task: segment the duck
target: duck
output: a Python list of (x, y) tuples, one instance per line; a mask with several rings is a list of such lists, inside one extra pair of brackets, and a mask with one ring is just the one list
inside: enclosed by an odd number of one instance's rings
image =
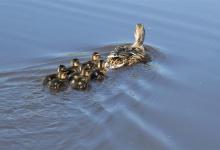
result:
[(79, 59), (75, 58), (71, 60), (70, 63), (71, 67), (67, 68), (67, 73), (69, 81), (72, 77), (74, 75), (72, 74), (79, 73), (80, 73), (81, 69), (81, 65)]
[(135, 40), (133, 44), (127, 44), (119, 46), (118, 46), (111, 51), (107, 57), (105, 66), (110, 69), (116, 69), (125, 66), (130, 66), (136, 64), (140, 62), (144, 62), (146, 61), (145, 54), (144, 42), (145, 36), (145, 29), (143, 24), (136, 24), (136, 28), (134, 34)]
[(57, 70), (57, 76), (50, 81), (49, 81), (47, 85), (50, 90), (60, 91), (66, 89), (68, 86), (68, 78), (66, 66), (62, 65), (60, 65)]
[(80, 90), (85, 90), (90, 88), (90, 84), (89, 84), (91, 77), (91, 71), (87, 68), (85, 67), (84, 69), (83, 67), (80, 73), (75, 73), (73, 76), (71, 82), (70, 80), (70, 85), (73, 89)]
[(97, 64), (97, 69), (96, 69), (92, 72), (91, 77), (92, 80), (103, 81), (106, 76), (106, 74), (105, 61), (101, 59)]
[(92, 58), (91, 59), (93, 63), (97, 66), (97, 65), (101, 59), (101, 55), (97, 52), (95, 52), (92, 54)]
[(82, 67), (90, 69), (91, 71), (95, 69), (96, 67), (97, 69), (97, 65), (100, 59), (101, 59), (101, 55), (97, 52), (94, 52), (91, 57), (91, 60), (88, 61), (83, 63), (82, 66)]
[(61, 65), (57, 68), (57, 72), (53, 74), (51, 74), (47, 76), (43, 79), (43, 85), (47, 86), (49, 84), (47, 83), (51, 83), (49, 82), (56, 78), (59, 78), (57, 77), (61, 75), (59, 74), (67, 68), (63, 65)]

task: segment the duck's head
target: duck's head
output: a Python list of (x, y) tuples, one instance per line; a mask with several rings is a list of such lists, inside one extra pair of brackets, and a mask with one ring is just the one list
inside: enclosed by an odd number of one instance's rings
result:
[(92, 55), (92, 61), (97, 61), (101, 59), (101, 56), (98, 52), (94, 52)]
[(79, 67), (80, 66), (80, 62), (79, 59), (75, 58), (76, 59), (72, 59), (70, 63), (72, 67)]
[(67, 70), (65, 65), (59, 65), (58, 70), (57, 68), (57, 73), (68, 71)]
[(133, 45), (133, 47), (139, 47), (143, 46), (144, 41), (145, 37), (145, 32), (144, 25), (142, 24), (136, 24), (136, 28), (134, 33), (135, 41)]
[(59, 79), (64, 80), (68, 78), (67, 71), (66, 67), (64, 65), (60, 65), (57, 70), (58, 74), (59, 75), (57, 75)]

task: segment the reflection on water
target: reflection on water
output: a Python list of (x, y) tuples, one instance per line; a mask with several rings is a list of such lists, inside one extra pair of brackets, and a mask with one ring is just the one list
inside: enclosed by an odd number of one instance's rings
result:
[[(220, 23), (217, 17), (219, 13), (219, 4), (217, 0), (207, 1), (197, 0), (191, 1), (157, 0), (133, 1), (129, 0), (87, 1), (65, 0), (61, 1), (43, 0), (38, 1), (30, 0), (2, 0), (0, 4), (0, 15), (1, 19), (0, 30), (0, 95), (0, 149), (72, 149), (77, 150), (126, 149), (130, 150), (163, 149), (218, 149), (220, 136), (218, 132), (220, 124), (217, 114), (219, 114), (219, 94), (218, 89), (220, 85), (219, 56), (219, 43), (220, 33), (218, 29)], [(52, 93), (42, 87), (42, 78), (46, 75), (52, 73), (59, 64), (67, 64), (74, 57), (78, 57), (83, 61), (88, 59), (94, 51), (98, 51), (104, 56), (118, 44), (133, 41), (134, 25), (140, 22), (144, 24), (147, 32), (146, 42), (149, 46), (154, 61), (147, 64), (141, 64), (109, 72), (108, 77), (104, 82), (100, 83), (93, 82), (91, 91), (81, 92), (69, 89), (59, 93)]]

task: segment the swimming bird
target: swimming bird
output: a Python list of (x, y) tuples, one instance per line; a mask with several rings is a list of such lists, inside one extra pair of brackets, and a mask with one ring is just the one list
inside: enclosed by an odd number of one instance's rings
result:
[(94, 52), (92, 55), (92, 61), (97, 67), (97, 65), (101, 59), (101, 55), (97, 52)]
[(96, 67), (97, 69), (97, 65), (100, 59), (101, 59), (101, 55), (97, 52), (94, 52), (91, 57), (91, 60), (88, 61), (83, 63), (82, 66), (82, 67), (90, 69), (92, 73), (92, 69), (93, 71)]
[(117, 46), (113, 51), (109, 52), (111, 53), (107, 56), (106, 67), (112, 69), (119, 68), (123, 66), (130, 66), (139, 62), (141, 62), (145, 61), (145, 49), (143, 44), (144, 42), (145, 36), (145, 32), (144, 25), (142, 24), (137, 24), (136, 27), (134, 34), (135, 40), (133, 44), (131, 45), (127, 45)]
[(74, 89), (79, 90), (85, 90), (89, 88), (90, 87), (89, 83), (91, 78), (91, 73), (89, 69), (87, 68), (82, 68), (82, 69), (80, 73), (75, 73), (72, 78), (70, 82), (70, 86)]
[(57, 72), (53, 74), (51, 74), (45, 77), (43, 81), (43, 85), (45, 85), (45, 86), (49, 84), (47, 83), (51, 83), (49, 82), (56, 78), (60, 77), (61, 79), (62, 73), (66, 68), (64, 65), (60, 65), (57, 69)]
[(80, 73), (81, 69), (81, 65), (79, 59), (75, 58), (76, 59), (73, 59), (70, 61), (71, 67), (67, 68), (67, 73), (69, 81), (72, 77), (74, 75), (72, 74), (79, 73)]
[(92, 80), (96, 80), (100, 81), (104, 80), (105, 76), (106, 78), (106, 74), (105, 61), (103, 60), (99, 60), (97, 64), (97, 68), (92, 72), (91, 77)]
[(60, 65), (57, 70), (57, 74), (56, 77), (49, 81), (47, 85), (49, 89), (57, 91), (63, 90), (67, 88), (68, 86), (68, 79), (67, 70), (65, 66), (64, 65)]

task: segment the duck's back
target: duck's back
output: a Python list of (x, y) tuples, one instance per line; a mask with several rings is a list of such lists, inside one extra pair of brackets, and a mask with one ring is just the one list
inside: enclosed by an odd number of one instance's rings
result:
[(129, 46), (118, 46), (111, 52), (107, 58), (107, 66), (110, 68), (118, 68), (124, 66), (129, 65), (129, 66), (142, 61), (144, 60), (145, 54), (144, 50), (143, 50), (140, 48), (133, 47)]

